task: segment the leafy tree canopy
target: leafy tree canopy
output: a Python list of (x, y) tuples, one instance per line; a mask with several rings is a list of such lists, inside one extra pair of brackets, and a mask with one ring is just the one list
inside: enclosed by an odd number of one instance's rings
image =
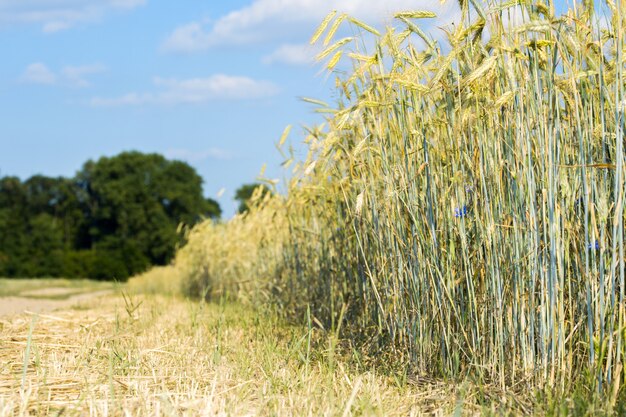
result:
[(170, 261), (177, 245), (183, 243), (177, 231), (180, 222), (191, 226), (204, 218), (218, 219), (222, 212), (217, 202), (202, 196), (202, 180), (192, 167), (182, 161), (169, 161), (160, 155), (135, 152), (125, 152), (115, 156), (87, 162), (73, 179), (53, 178), (37, 175), (23, 182), (14, 177), (0, 178), (0, 276), (78, 276), (105, 279), (124, 279), (155, 264), (164, 264)]

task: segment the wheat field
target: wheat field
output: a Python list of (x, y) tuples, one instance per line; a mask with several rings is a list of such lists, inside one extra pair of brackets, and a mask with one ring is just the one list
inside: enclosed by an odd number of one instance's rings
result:
[[(614, 400), (622, 392), (625, 326), (624, 215), (625, 175), (624, 152), (624, 7), (619, 1), (583, 2), (558, 16), (549, 4), (519, 0), (485, 5), (475, 1), (461, 2), (465, 16), (437, 40), (420, 30), (420, 21), (437, 17), (426, 11), (401, 11), (384, 34), (351, 16), (331, 12), (310, 41), (324, 47), (318, 58), (336, 81), (338, 104), (317, 103), (327, 122), (307, 131), (308, 158), (300, 162), (285, 154), (289, 174), (286, 192), (262, 197), (251, 211), (224, 224), (206, 223), (192, 230), (169, 273), (178, 275), (187, 294), (208, 298), (225, 295), (256, 305), (271, 303), (292, 320), (303, 322), (309, 314), (323, 328), (334, 331), (372, 357), (389, 358), (417, 375), (455, 379), (469, 377), (504, 389), (521, 386), (569, 392), (578, 384)], [(344, 25), (355, 35), (337, 39)], [(278, 144), (284, 148), (288, 130)]]
[[(137, 408), (139, 403), (171, 405), (171, 415), (487, 415), (621, 415), (626, 404), (623, 365), (626, 353), (626, 289), (624, 259), (625, 135), (625, 51), (626, 7), (620, 0), (582, 1), (560, 15), (549, 2), (522, 0), (486, 3), (463, 0), (463, 18), (434, 37), (420, 29), (422, 20), (438, 18), (429, 11), (399, 11), (384, 33), (343, 13), (331, 12), (310, 40), (323, 49), (318, 58), (335, 82), (337, 102), (331, 105), (307, 98), (325, 118), (325, 124), (305, 129), (306, 158), (299, 160), (286, 149), (295, 134), (288, 127), (277, 144), (285, 156), (286, 182), (271, 193), (257, 192), (248, 211), (224, 223), (206, 221), (190, 230), (172, 265), (155, 269), (131, 280), (128, 289), (151, 306), (140, 317), (164, 317), (171, 322), (156, 325), (174, 332), (163, 340), (148, 332), (145, 346), (124, 335), (125, 352), (161, 352), (168, 357), (172, 343), (198, 350), (167, 366), (159, 362), (150, 366), (172, 372), (165, 399), (152, 394), (165, 388), (156, 388), (139, 357), (129, 353), (101, 358), (93, 389), (102, 392), (92, 407), (109, 406), (113, 392), (133, 393), (116, 413), (168, 415), (164, 408)], [(155, 324), (139, 325), (126, 301), (127, 318), (108, 321), (108, 334), (138, 335)], [(250, 333), (274, 349), (255, 345), (252, 358), (265, 364), (257, 374), (245, 374), (251, 363), (239, 364), (249, 354), (239, 349)], [(23, 397), (48, 407), (37, 390), (27, 396), (8, 398), (0, 408), (18, 411)], [(224, 349), (230, 350), (235, 368), (216, 368)], [(223, 339), (222, 324), (230, 321), (229, 335)], [(32, 378), (26, 366), (20, 387)], [(177, 377), (187, 369), (193, 375), (187, 380)], [(179, 300), (180, 295), (209, 303)], [(210, 378), (194, 375), (205, 370)], [(154, 311), (171, 311), (168, 317)]]

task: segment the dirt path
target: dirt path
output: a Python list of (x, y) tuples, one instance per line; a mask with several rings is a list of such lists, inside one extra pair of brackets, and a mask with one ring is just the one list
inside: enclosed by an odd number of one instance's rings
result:
[(41, 297), (57, 297), (65, 295), (69, 295), (68, 297), (60, 299), (46, 298), (35, 298), (16, 296), (0, 297), (0, 317), (4, 317), (29, 311), (36, 313), (48, 312), (63, 308), (68, 308), (96, 297), (111, 294), (114, 290), (105, 290), (90, 292), (85, 292), (77, 294), (75, 289), (67, 288), (46, 288), (21, 294), (30, 296)]

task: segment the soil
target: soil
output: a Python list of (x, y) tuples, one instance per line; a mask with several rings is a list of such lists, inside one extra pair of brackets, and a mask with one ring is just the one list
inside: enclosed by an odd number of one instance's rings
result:
[(31, 290), (19, 292), (19, 297), (25, 297), (29, 298), (34, 297), (49, 298), (53, 298), (66, 296), (68, 297), (75, 294), (79, 293), (83, 293), (86, 291), (79, 288), (50, 287)]
[(96, 297), (112, 293), (112, 290), (105, 290), (78, 294), (70, 296), (64, 299), (47, 299), (38, 297), (58, 297), (67, 294), (75, 293), (76, 289), (66, 288), (46, 288), (22, 293), (22, 295), (28, 295), (37, 297), (39, 298), (31, 298), (19, 296), (0, 297), (0, 317), (22, 313), (26, 311), (37, 313), (48, 312), (63, 308), (67, 308)]

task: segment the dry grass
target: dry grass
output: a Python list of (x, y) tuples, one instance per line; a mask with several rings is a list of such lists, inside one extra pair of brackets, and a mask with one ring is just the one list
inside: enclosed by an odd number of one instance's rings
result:
[(479, 390), (469, 384), (454, 384), (377, 372), (375, 367), (363, 367), (350, 349), (339, 349), (336, 339), (317, 329), (289, 326), (270, 313), (259, 314), (237, 304), (207, 304), (160, 296), (116, 296), (103, 298), (76, 308), (45, 315), (19, 315), (0, 323), (0, 416), (88, 415), (93, 416), (122, 415), (131, 416), (208, 415), (346, 416), (359, 415), (469, 415), (507, 411), (518, 413), (531, 411), (529, 406), (512, 397), (502, 396), (497, 391)]

